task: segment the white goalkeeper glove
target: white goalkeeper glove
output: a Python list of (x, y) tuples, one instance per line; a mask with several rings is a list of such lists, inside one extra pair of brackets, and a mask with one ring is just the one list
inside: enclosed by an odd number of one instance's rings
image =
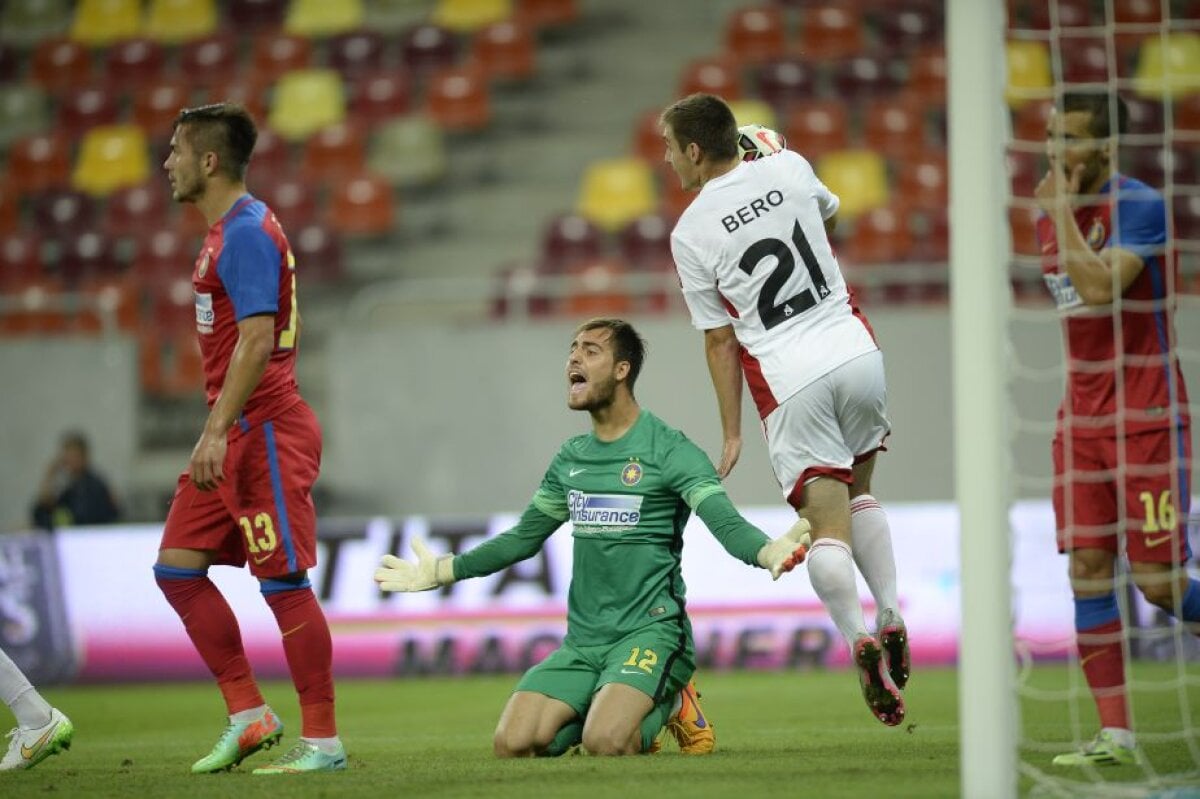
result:
[(452, 565), (453, 555), (434, 556), (420, 537), (414, 537), (411, 546), (417, 557), (416, 564), (390, 554), (382, 556), (381, 567), (376, 570), (374, 578), (382, 590), (390, 592), (417, 592), (430, 590), (455, 582)]
[(788, 531), (778, 538), (771, 541), (760, 549), (757, 556), (757, 563), (770, 572), (773, 580), (778, 580), (782, 574), (789, 572), (804, 561), (811, 544), (810, 525), (807, 519), (801, 518)]

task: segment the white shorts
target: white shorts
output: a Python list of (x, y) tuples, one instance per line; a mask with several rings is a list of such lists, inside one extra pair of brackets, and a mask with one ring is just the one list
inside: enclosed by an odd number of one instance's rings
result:
[(789, 504), (800, 509), (804, 484), (819, 477), (829, 477), (848, 483), (852, 482), (852, 467), (882, 449), (890, 428), (886, 407), (886, 387), (882, 353), (875, 351), (855, 358), (803, 388), (784, 401), (762, 421), (774, 473)]

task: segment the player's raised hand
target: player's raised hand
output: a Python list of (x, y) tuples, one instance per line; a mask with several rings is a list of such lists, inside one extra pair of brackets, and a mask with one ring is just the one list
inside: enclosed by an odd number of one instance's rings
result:
[(717, 468), (717, 472), (720, 479), (724, 480), (733, 469), (739, 459), (742, 446), (742, 442), (741, 438), (727, 438), (723, 444), (721, 458)]
[(787, 532), (762, 547), (757, 556), (758, 564), (770, 572), (773, 580), (778, 580), (782, 574), (789, 572), (804, 561), (811, 544), (810, 524), (807, 519), (801, 518)]
[(1053, 214), (1057, 211), (1069, 209), (1071, 200), (1080, 192), (1085, 165), (1077, 164), (1066, 174), (1057, 164), (1053, 164), (1047, 173), (1036, 186), (1034, 194), (1040, 208), (1047, 214)]
[(374, 578), (382, 590), (392, 592), (417, 592), (430, 590), (453, 582), (452, 555), (434, 556), (420, 537), (413, 537), (412, 548), (418, 560), (414, 563), (392, 555), (384, 555), (381, 561), (381, 567), (376, 570)]

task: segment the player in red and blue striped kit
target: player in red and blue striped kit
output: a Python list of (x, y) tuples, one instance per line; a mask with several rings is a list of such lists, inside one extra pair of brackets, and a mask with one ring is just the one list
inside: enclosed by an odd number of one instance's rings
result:
[(1104, 91), (1064, 94), (1061, 112), (1053, 113), (1048, 132), (1049, 172), (1035, 191), (1044, 215), (1038, 222), (1044, 277), (1062, 318), (1067, 360), (1067, 385), (1053, 446), (1055, 480), (1053, 494), (1059, 549), (1069, 554), (1079, 658), (1098, 710), (1102, 732), (1081, 751), (1056, 756), (1054, 764), (1072, 766), (1132, 763), (1136, 757), (1126, 692), (1121, 620), (1113, 584), (1121, 534), (1134, 583), (1149, 602), (1188, 622), (1200, 621), (1200, 581), (1189, 579), (1183, 565), (1191, 555), (1186, 536), (1190, 489), (1190, 437), (1186, 388), (1175, 349), (1174, 312), (1175, 262), (1168, 243), (1166, 210), (1161, 194), (1144, 184), (1114, 170), (1115, 132), (1124, 133), (1129, 115), (1123, 100)]
[(222, 690), (230, 722), (211, 752), (191, 766), (194, 773), (231, 769), (249, 755), (280, 742), (284, 726), (259, 693), (231, 607), (206, 575), (210, 565), (248, 566), (278, 622), (301, 710), (303, 736), (285, 755), (254, 774), (344, 770), (347, 758), (335, 728), (331, 633), (305, 572), (316, 565), (316, 516), (310, 492), (319, 472), (322, 433), (315, 415), (299, 394), (294, 372), (300, 321), (296, 303), (295, 260), (279, 223), (267, 206), (247, 193), (244, 176), (257, 135), (253, 120), (239, 105), (220, 104), (182, 110), (177, 120), (165, 166), (176, 201), (195, 204), (210, 226), (193, 271), (197, 332), (204, 363), (209, 416), (172, 501), (154, 571), (159, 585)]

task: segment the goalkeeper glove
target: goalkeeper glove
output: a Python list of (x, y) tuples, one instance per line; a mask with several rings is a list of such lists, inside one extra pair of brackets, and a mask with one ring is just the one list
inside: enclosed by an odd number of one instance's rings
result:
[(800, 518), (791, 529), (778, 538), (771, 541), (760, 549), (757, 556), (757, 563), (770, 572), (773, 580), (778, 580), (781, 575), (791, 570), (804, 561), (811, 544), (810, 525), (807, 519)]
[(452, 563), (453, 555), (434, 556), (420, 537), (414, 537), (411, 546), (417, 557), (416, 564), (390, 554), (382, 556), (381, 567), (376, 570), (374, 578), (382, 590), (390, 592), (415, 592), (431, 590), (455, 582)]

